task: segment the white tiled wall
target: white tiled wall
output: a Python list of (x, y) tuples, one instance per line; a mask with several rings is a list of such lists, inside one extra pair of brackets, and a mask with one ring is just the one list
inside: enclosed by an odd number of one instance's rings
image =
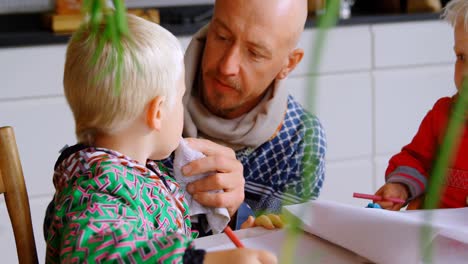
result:
[[(4, 198), (2, 194), (0, 197), (0, 246), (2, 250), (2, 262), (7, 263), (18, 263), (16, 252), (16, 249), (14, 241), (14, 237), (12, 229), (9, 220), (6, 206), (4, 202)], [(40, 242), (40, 239), (36, 239), (36, 243)]]
[(453, 95), (456, 90), (454, 86), (452, 77), (453, 69), (452, 64), (443, 65), (407, 68), (403, 69), (379, 70), (374, 71), (375, 83), (375, 108), (376, 122), (375, 126), (376, 132), (376, 153), (380, 155), (382, 154), (393, 153), (400, 149), (403, 145), (407, 144), (417, 131), (420, 123), (425, 115), (432, 107), (438, 98)]
[[(353, 192), (371, 193), (383, 183), (383, 177), (388, 158), (410, 140), (423, 116), (439, 97), (453, 94), (454, 88), (452, 83), (453, 43), (450, 27), (439, 21), (341, 27), (329, 31), (320, 69), (314, 75), (309, 68), (313, 60), (312, 53), (316, 30), (306, 30), (299, 45), (306, 50), (305, 60), (285, 82), (289, 90), (303, 104), (318, 115), (326, 130), (328, 140), (327, 175), (321, 198), (361, 206), (365, 205), (366, 201), (351, 199)], [(28, 48), (18, 48), (0, 49), (0, 74), (2, 82), (0, 90), (0, 126), (13, 125), (15, 129), (32, 207), (32, 215), (39, 256), (43, 264), (45, 245), (43, 241), (42, 224), (45, 208), (52, 195), (52, 169), (59, 150), (65, 143), (72, 144), (74, 140), (72, 116), (63, 97), (62, 80), (65, 45), (53, 45)], [(16, 256), (11, 229), (2, 200), (0, 200), (0, 246), (2, 254), (2, 263), (16, 263)], [(184, 49), (188, 44), (190, 37), (182, 37), (181, 42)], [(313, 86), (313, 76), (317, 85)]]
[[(326, 33), (327, 41), (325, 44), (325, 49), (319, 58), (320, 60), (320, 67), (318, 70), (319, 73), (333, 73), (347, 71), (370, 70), (372, 65), (371, 40), (371, 34), (369, 34), (369, 26), (356, 26), (352, 27), (339, 27), (331, 30)], [(311, 67), (318, 57), (313, 55), (314, 51), (313, 47), (316, 40), (317, 30), (306, 30), (303, 34), (298, 47), (305, 49), (306, 53), (303, 60), (297, 68), (292, 72), (292, 76), (298, 76), (311, 73)]]
[(0, 100), (5, 99), (41, 96), (50, 96), (63, 95), (62, 81), (64, 66), (64, 60), (66, 45), (50, 45), (31, 48), (8, 48), (0, 49), (0, 71), (2, 78), (2, 86), (0, 96)]
[(386, 67), (398, 67), (410, 65), (445, 64), (453, 62), (453, 34), (449, 24), (439, 21), (421, 22), (376, 25), (371, 28), (375, 45), (374, 64), (377, 68)]
[(359, 158), (354, 160), (336, 161), (327, 162), (327, 178), (324, 184), (320, 198), (324, 200), (332, 200), (337, 202), (349, 204), (357, 206), (363, 206), (367, 203), (363, 200), (351, 199), (353, 192), (370, 193), (374, 192), (372, 171), (373, 171), (372, 159)]
[(393, 154), (389, 154), (391, 155), (379, 155), (374, 157), (374, 168), (375, 170), (374, 175), (376, 175), (375, 180), (376, 186), (376, 190), (385, 183), (384, 174), (385, 176), (386, 167), (387, 169), (389, 159), (391, 158)]
[(58, 156), (59, 150), (66, 144), (73, 144), (75, 139), (74, 136), (74, 126), (73, 117), (63, 97), (54, 97), (50, 98), (32, 99), (0, 102), (0, 113), (8, 113), (1, 116), (0, 126), (6, 125), (10, 125), (14, 127), (17, 143), (20, 153), (27, 186), (29, 195), (33, 196), (50, 194), (54, 190), (51, 177), (53, 170), (53, 166)]
[[(326, 131), (328, 145), (327, 158), (332, 161), (349, 159), (359, 157), (369, 157), (372, 153), (372, 141), (368, 140), (372, 137), (372, 85), (371, 74), (368, 72), (363, 72), (321, 75), (316, 78), (317, 84), (317, 88), (313, 95), (308, 95), (306, 91), (312, 91), (312, 77), (291, 77), (286, 81), (288, 87), (301, 104), (306, 106), (310, 111), (315, 113), (320, 119)], [(300, 96), (296, 96), (297, 91), (301, 91), (305, 95)], [(318, 97), (318, 101), (313, 99)]]

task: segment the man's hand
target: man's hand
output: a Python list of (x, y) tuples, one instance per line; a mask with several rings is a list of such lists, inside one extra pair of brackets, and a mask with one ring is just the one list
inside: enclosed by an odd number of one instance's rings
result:
[[(196, 201), (205, 206), (212, 207), (224, 207), (228, 209), (230, 216), (233, 216), (244, 199), (244, 187), (245, 181), (243, 175), (243, 166), (236, 158), (235, 153), (232, 149), (217, 144), (208, 140), (191, 138), (185, 138), (190, 147), (203, 153), (207, 157), (193, 161), (182, 168), (182, 173), (186, 176), (196, 175), (204, 173), (210, 173), (210, 175), (202, 179), (192, 182), (187, 186), (187, 190)], [(208, 192), (215, 190), (222, 190), (225, 192), (213, 193)]]

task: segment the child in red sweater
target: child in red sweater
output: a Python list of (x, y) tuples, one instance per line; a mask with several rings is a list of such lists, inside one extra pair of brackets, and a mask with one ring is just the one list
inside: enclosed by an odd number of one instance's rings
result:
[[(410, 201), (425, 193), (434, 162), (437, 156), (438, 149), (444, 137), (454, 100), (458, 96), (458, 92), (453, 96), (439, 99), (424, 118), (416, 134), (410, 144), (406, 145), (401, 151), (390, 159), (386, 174), (386, 183), (375, 194), (384, 197), (383, 201), (378, 202), (382, 208), (392, 210), (400, 210), (403, 205), (385, 200), (385, 198), (398, 198)], [(452, 208), (468, 206), (468, 137), (467, 120), (464, 126), (460, 143), (456, 152), (453, 164), (447, 171), (446, 178), (440, 199), (439, 208)], [(454, 28), (455, 52), (457, 57), (454, 77), (457, 90), (462, 87), (462, 78), (468, 74), (468, 64), (466, 60), (468, 55), (468, 2), (464, 0), (453, 0), (445, 8), (444, 18), (452, 24)]]

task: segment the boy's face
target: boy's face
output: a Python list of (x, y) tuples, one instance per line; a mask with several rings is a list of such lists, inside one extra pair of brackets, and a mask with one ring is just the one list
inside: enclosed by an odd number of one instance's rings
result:
[(462, 85), (463, 77), (468, 75), (468, 64), (466, 61), (468, 53), (468, 33), (465, 28), (464, 21), (459, 21), (456, 25), (454, 32), (454, 40), (455, 42), (454, 51), (457, 57), (455, 65), (455, 69), (454, 78), (456, 86), (459, 91)]

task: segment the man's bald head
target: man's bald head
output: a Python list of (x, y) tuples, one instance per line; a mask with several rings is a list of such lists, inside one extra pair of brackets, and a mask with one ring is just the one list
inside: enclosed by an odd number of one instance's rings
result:
[(202, 60), (202, 67), (203, 88), (201, 92), (202, 102), (209, 111), (223, 118), (236, 118), (250, 111), (259, 103), (272, 83), (285, 78), (296, 67), (303, 57), (304, 53), (302, 49), (295, 47), (303, 30), (307, 15), (307, 0), (216, 0), (213, 17), (207, 31), (205, 47)]
[(259, 23), (269, 24), (273, 28), (278, 28), (283, 32), (281, 34), (285, 41), (288, 41), (292, 49), (296, 46), (301, 34), (302, 34), (307, 17), (307, 0), (215, 0), (215, 15), (218, 9), (234, 10), (233, 6), (242, 7), (243, 12), (245, 12), (243, 18), (249, 17)]

